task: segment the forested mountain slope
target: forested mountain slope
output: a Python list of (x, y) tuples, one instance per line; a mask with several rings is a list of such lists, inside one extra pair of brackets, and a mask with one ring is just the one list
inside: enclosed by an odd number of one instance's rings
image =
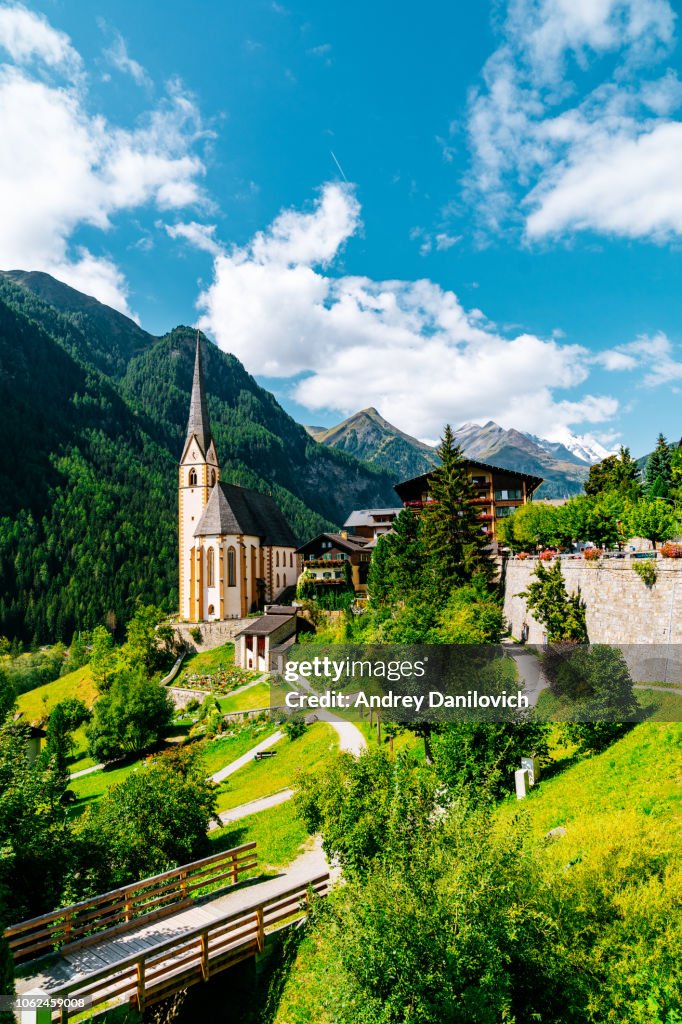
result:
[[(5, 430), (0, 452), (0, 634), (38, 642), (70, 637), (75, 628), (88, 628), (106, 618), (113, 624), (128, 620), (138, 597), (174, 609), (177, 598), (176, 496), (177, 472), (189, 405), (195, 333), (189, 328), (178, 328), (162, 339), (152, 337), (127, 318), (45, 275), (15, 272), (0, 276), (0, 396)], [(205, 381), (224, 479), (273, 492), (299, 539), (342, 522), (352, 508), (393, 501), (391, 476), (315, 443), (234, 358), (205, 341)]]

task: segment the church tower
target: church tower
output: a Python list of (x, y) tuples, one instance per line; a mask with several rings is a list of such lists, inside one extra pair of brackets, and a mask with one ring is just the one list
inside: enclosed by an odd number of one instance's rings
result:
[(220, 480), (220, 468), (211, 431), (204, 389), (200, 335), (197, 331), (195, 364), (186, 440), (179, 468), (179, 581), (180, 619), (192, 622), (198, 622), (205, 618), (206, 612), (202, 606), (203, 594), (204, 561), (201, 545), (195, 537), (195, 531), (213, 488)]

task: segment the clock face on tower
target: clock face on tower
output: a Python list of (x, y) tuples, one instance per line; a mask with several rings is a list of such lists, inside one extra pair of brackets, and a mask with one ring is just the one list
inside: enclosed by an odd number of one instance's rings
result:
[(197, 455), (196, 451), (193, 450), (191, 454), (191, 458), (196, 461)]

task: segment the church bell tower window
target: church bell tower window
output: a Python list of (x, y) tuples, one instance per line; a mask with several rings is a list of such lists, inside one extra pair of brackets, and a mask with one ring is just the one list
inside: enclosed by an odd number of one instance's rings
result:
[(197, 475), (196, 470), (192, 468), (189, 473), (188, 480), (188, 484), (192, 487), (197, 485)]

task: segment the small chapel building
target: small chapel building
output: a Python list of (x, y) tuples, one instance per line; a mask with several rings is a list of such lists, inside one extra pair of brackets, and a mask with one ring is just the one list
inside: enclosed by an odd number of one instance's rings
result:
[(220, 480), (221, 470), (210, 425), (203, 380), (201, 343), (198, 336), (186, 440), (179, 468), (179, 597), (180, 619), (193, 623), (245, 617), (251, 612), (261, 610), (266, 603), (274, 603), (287, 588), (295, 584), (299, 573), (296, 538), (272, 496)]

